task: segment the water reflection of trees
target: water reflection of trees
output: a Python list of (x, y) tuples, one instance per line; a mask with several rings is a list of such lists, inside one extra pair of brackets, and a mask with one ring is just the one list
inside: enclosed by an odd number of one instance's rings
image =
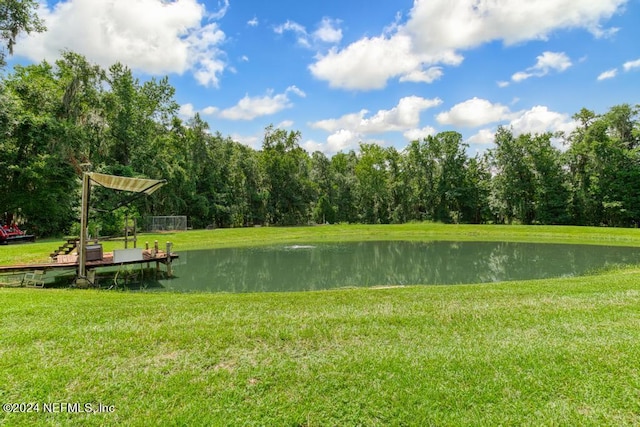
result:
[(175, 267), (177, 278), (168, 283), (173, 289), (181, 289), (238, 292), (310, 290), (355, 286), (475, 283), (575, 275), (608, 263), (640, 263), (640, 250), (630, 248), (491, 242), (361, 242), (340, 244), (325, 244), (312, 247), (270, 247), (239, 249), (226, 249), (184, 252), (182, 264)]

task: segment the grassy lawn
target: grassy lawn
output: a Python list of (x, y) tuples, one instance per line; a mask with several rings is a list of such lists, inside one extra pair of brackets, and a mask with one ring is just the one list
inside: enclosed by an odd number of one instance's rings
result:
[[(308, 426), (343, 425), (640, 425), (640, 269), (632, 267), (585, 277), (491, 284), (257, 294), (210, 294), (130, 293), (89, 290), (0, 289), (0, 403), (39, 403), (39, 413), (0, 413), (0, 425), (304, 425)], [(449, 226), (434, 224), (411, 224), (403, 226), (341, 226), (197, 231), (141, 238), (174, 241), (177, 250), (272, 243), (394, 239), (501, 240), (627, 245), (640, 246), (639, 230), (566, 227)], [(39, 260), (58, 245), (54, 241), (0, 248), (0, 263)], [(112, 413), (68, 413), (63, 405), (44, 407), (44, 403), (108, 405)]]

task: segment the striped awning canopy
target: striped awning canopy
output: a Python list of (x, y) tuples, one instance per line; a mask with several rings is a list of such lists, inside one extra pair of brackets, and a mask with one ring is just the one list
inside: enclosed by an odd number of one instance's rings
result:
[(139, 193), (143, 193), (150, 195), (166, 183), (166, 180), (158, 180), (138, 178), (123, 177), (92, 172), (88, 174), (91, 181), (107, 188), (124, 191)]

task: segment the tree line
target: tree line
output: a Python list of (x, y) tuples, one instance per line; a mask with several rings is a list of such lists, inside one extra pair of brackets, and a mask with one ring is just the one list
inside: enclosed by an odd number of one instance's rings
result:
[(198, 114), (186, 121), (180, 120), (173, 88), (166, 77), (141, 82), (121, 63), (104, 69), (71, 52), (64, 52), (57, 62), (16, 67), (0, 78), (0, 211), (19, 217), (31, 231), (43, 236), (77, 232), (81, 171), (88, 170), (119, 175), (165, 179), (169, 182), (160, 192), (117, 209), (122, 195), (97, 188), (92, 195), (92, 223), (103, 235), (119, 232), (126, 214), (143, 219), (151, 215), (188, 215), (190, 227), (236, 227), (256, 225), (296, 225), (314, 223), (401, 223), (410, 221), (635, 226), (640, 217), (639, 106), (619, 105), (600, 115), (584, 108), (574, 116), (579, 126), (571, 134), (515, 134), (507, 127), (497, 129), (494, 148), (472, 157), (467, 154), (468, 146), (459, 133), (448, 131), (410, 142), (404, 149), (361, 143), (357, 151), (340, 152), (329, 158), (320, 151), (309, 153), (300, 146), (301, 132), (269, 127), (265, 129), (261, 149), (253, 149), (211, 130)]

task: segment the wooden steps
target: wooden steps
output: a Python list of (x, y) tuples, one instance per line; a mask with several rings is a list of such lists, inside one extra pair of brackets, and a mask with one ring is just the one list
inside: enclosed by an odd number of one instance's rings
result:
[(60, 255), (67, 255), (74, 251), (78, 245), (80, 241), (76, 238), (72, 238), (74, 239), (69, 239), (61, 246), (56, 250), (50, 254), (51, 259), (56, 259)]

